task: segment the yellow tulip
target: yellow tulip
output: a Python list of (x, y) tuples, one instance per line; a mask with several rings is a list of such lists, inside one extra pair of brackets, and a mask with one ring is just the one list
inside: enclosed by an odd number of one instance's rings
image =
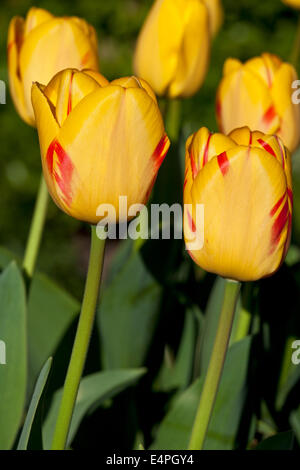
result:
[(96, 214), (99, 204), (111, 204), (115, 210), (118, 221), (125, 221), (119, 217), (119, 196), (127, 196), (127, 205), (146, 203), (148, 199), (159, 168), (166, 154), (170, 144), (165, 132), (162, 118), (155, 96), (147, 83), (134, 77), (124, 78), (108, 83), (104, 77), (94, 72), (80, 72), (73, 69), (68, 69), (57, 74), (46, 87), (37, 83), (32, 86), (32, 101), (39, 138), (44, 176), (50, 193), (54, 201), (64, 212), (77, 219), (91, 223), (97, 223), (102, 217)]
[(292, 84), (297, 78), (297, 74), (293, 66), (287, 63), (283, 63), (277, 56), (265, 53), (260, 57), (254, 58), (243, 64), (239, 60), (229, 59), (225, 62), (222, 79), (217, 92), (217, 116), (220, 130), (226, 134), (238, 127), (247, 126), (252, 130), (259, 130), (264, 133), (278, 135), (282, 140), (285, 146), (292, 152), (298, 147), (300, 139), (300, 106), (292, 102)]
[(158, 95), (165, 95), (170, 98), (187, 97), (195, 94), (203, 83), (208, 67), (211, 41), (208, 9), (203, 0), (156, 0), (152, 7), (139, 36), (135, 53), (134, 65), (135, 73), (146, 80)]
[(223, 17), (224, 15), (221, 0), (204, 0), (209, 12), (210, 26), (211, 33), (214, 37), (217, 34), (223, 22)]
[(199, 233), (200, 222), (195, 216), (198, 204), (204, 204), (204, 241), (202, 249), (191, 250), (190, 254), (193, 260), (204, 269), (230, 279), (242, 281), (252, 281), (271, 275), (279, 268), (285, 257), (290, 241), (292, 213), (292, 187), (290, 154), (278, 137), (267, 135), (257, 131), (252, 132), (247, 127), (234, 130), (229, 136), (221, 134), (211, 134), (206, 128), (202, 128), (187, 140), (186, 149), (186, 170), (184, 188), (184, 202), (186, 206), (184, 221), (184, 230), (187, 247)]
[(300, 7), (300, 0), (282, 0), (283, 2), (284, 3), (292, 7), (299, 9)]
[(85, 68), (98, 70), (98, 50), (96, 33), (93, 27), (80, 18), (74, 17), (55, 17), (47, 11), (39, 8), (30, 8), (25, 20), (20, 17), (14, 17), (10, 22), (8, 34), (8, 66), (10, 89), (15, 106), (22, 119), (30, 125), (35, 125), (31, 99), (31, 87), (33, 82), (47, 83), (57, 72), (68, 67), (73, 67), (79, 69)]

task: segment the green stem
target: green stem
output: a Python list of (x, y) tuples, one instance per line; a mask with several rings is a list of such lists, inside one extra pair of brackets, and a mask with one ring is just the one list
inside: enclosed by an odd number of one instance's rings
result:
[(300, 12), (298, 15), (298, 21), (296, 30), (296, 34), (294, 42), (293, 47), (290, 58), (290, 62), (297, 68), (300, 52)]
[(189, 445), (189, 450), (199, 450), (203, 449), (204, 442), (212, 413), (224, 365), (228, 345), (240, 287), (240, 283), (235, 281), (227, 280), (226, 283), (223, 304), (217, 332), (213, 349), (202, 392), (195, 420)]
[(235, 318), (236, 328), (234, 324), (233, 331), (231, 337), (230, 343), (239, 341), (244, 338), (249, 334), (252, 319), (251, 310), (252, 306), (253, 290), (253, 283), (248, 282), (243, 285), (242, 302), (242, 307), (237, 318)]
[(181, 101), (177, 99), (171, 99), (167, 102), (166, 119), (166, 131), (171, 142), (175, 143), (178, 141), (181, 123)]
[(23, 268), (30, 278), (32, 277), (34, 270), (39, 249), (43, 231), (47, 210), (49, 196), (47, 187), (44, 178), (43, 173), (41, 176), (39, 188), (30, 229), (24, 256), (23, 263)]
[(66, 446), (69, 429), (79, 386), (85, 362), (91, 334), (94, 322), (96, 306), (101, 278), (104, 254), (105, 241), (98, 238), (96, 232), (96, 227), (92, 227), (90, 257), (84, 295), (81, 312), (74, 343), (70, 361), (66, 377), (58, 416), (56, 424), (52, 446), (52, 450), (63, 450)]

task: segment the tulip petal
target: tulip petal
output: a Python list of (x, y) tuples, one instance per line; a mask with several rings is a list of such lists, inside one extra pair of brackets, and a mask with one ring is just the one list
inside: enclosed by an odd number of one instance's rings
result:
[(188, 148), (191, 161), (191, 166), (194, 179), (195, 178), (204, 165), (209, 162), (212, 158), (221, 153), (235, 147), (235, 142), (231, 138), (218, 133), (213, 134), (209, 132), (207, 128), (202, 128), (194, 134)]
[[(24, 43), (20, 53), (20, 73), (22, 80), (24, 89), (25, 105), (28, 110), (32, 110), (30, 92), (32, 82), (37, 81), (37, 82), (47, 84), (55, 74), (67, 66), (75, 69), (88, 68), (97, 69), (98, 65), (98, 61), (96, 53), (91, 48), (89, 38), (85, 36), (83, 30), (76, 23), (64, 18), (55, 18), (42, 24), (30, 31)], [(47, 56), (47, 61), (40, 61), (43, 56)], [(33, 110), (32, 114), (31, 118), (33, 118)]]
[(265, 133), (275, 133), (278, 129), (280, 125), (280, 120), (275, 110), (274, 105), (270, 91), (262, 79), (248, 68), (243, 67), (225, 76), (220, 84), (217, 95), (217, 110), (219, 126), (226, 135), (234, 129), (244, 126), (248, 126), (252, 131), (259, 130)]
[[(169, 141), (165, 136), (162, 118), (157, 106), (144, 90), (137, 88), (124, 89), (123, 87), (110, 85), (94, 92), (84, 98), (66, 119), (58, 135), (57, 140), (64, 153), (72, 163), (72, 178), (68, 183), (71, 199), (60, 200), (60, 207), (75, 218), (96, 223), (100, 218), (95, 214), (100, 203), (111, 204), (117, 209), (119, 205), (119, 196), (128, 195), (128, 205), (144, 202), (149, 195), (149, 190), (156, 176), (158, 168), (169, 146)], [(55, 180), (56, 192), (61, 195), (61, 189)]]
[[(194, 181), (191, 191), (191, 199), (193, 203), (193, 209), (192, 218), (197, 228), (194, 218), (196, 204), (204, 204), (205, 223), (204, 228), (204, 248), (192, 251), (193, 257), (202, 268), (228, 278), (247, 281), (255, 280), (268, 275), (277, 270), (283, 259), (287, 244), (291, 212), (289, 205), (285, 175), (277, 159), (263, 150), (251, 147), (236, 147), (210, 160), (204, 167)], [(187, 231), (185, 235), (186, 241), (192, 238), (192, 233)]]
[[(180, 52), (178, 55), (178, 60), (175, 74), (175, 78), (170, 84), (168, 94), (170, 98), (174, 98), (178, 96), (186, 97), (191, 96), (197, 92), (204, 80), (207, 71), (210, 55), (209, 18), (207, 7), (201, 2), (194, 0), (187, 3), (184, 10), (184, 33), (180, 45)], [(202, 52), (199, 54), (199, 49)]]
[(24, 34), (24, 38), (27, 38), (28, 34), (34, 29), (40, 25), (54, 18), (54, 17), (51, 13), (46, 10), (39, 8), (33, 7), (31, 8), (30, 8), (26, 16), (25, 23)]
[(85, 73), (81, 73), (74, 69), (66, 69), (55, 76), (47, 86), (44, 91), (45, 94), (54, 106), (57, 120), (60, 126), (61, 126), (70, 113), (83, 98), (99, 88), (99, 83), (91, 76)]
[(14, 104), (18, 112), (24, 121), (33, 126), (34, 122), (33, 118), (28, 114), (24, 98), (23, 86), (20, 75), (19, 64), (19, 56), (21, 47), (23, 42), (24, 28), (24, 19), (20, 17), (14, 17), (11, 21), (9, 26), (7, 52), (10, 90)]
[(263, 81), (268, 88), (271, 88), (274, 81), (275, 75), (282, 63), (281, 59), (275, 55), (267, 53), (263, 53), (260, 57), (256, 57), (247, 61), (245, 64), (245, 68), (251, 70), (253, 73), (258, 75)]
[(38, 83), (34, 83), (32, 87), (32, 101), (35, 112), (35, 119), (38, 132), (41, 152), (44, 175), (49, 191), (55, 201), (59, 206), (59, 198), (57, 197), (55, 185), (52, 176), (49, 172), (49, 169), (46, 161), (46, 157), (49, 147), (56, 138), (60, 129), (52, 110), (51, 104)]
[(292, 152), (296, 149), (299, 144), (300, 138), (299, 128), (300, 124), (300, 108), (299, 104), (294, 104), (292, 101), (292, 84), (297, 78), (297, 74), (293, 66), (284, 62), (276, 73), (271, 92), (271, 93), (277, 113), (280, 117), (281, 125), (277, 133), (281, 138), (288, 149)]
[(144, 89), (153, 100), (157, 103), (157, 100), (155, 94), (149, 84), (144, 80), (140, 78), (133, 76), (129, 77), (124, 77), (117, 79), (116, 79), (109, 83), (112, 85), (118, 85), (123, 87), (124, 88), (139, 88)]
[[(177, 57), (183, 35), (183, 25), (181, 17), (182, 11), (179, 10), (177, 0), (157, 0), (153, 5), (140, 33), (137, 44), (134, 63), (135, 74), (143, 78), (152, 85), (158, 95), (164, 95), (173, 78), (177, 67)], [(166, 28), (166, 21), (168, 26)]]
[(210, 30), (213, 37), (216, 35), (220, 28), (223, 22), (224, 16), (221, 0), (204, 0), (209, 12), (210, 24)]

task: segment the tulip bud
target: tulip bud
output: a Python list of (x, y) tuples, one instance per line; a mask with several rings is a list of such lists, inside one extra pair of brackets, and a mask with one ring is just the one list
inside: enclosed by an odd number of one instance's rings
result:
[(109, 84), (100, 74), (88, 71), (80, 72), (73, 69), (59, 72), (46, 87), (36, 83), (32, 86), (32, 101), (39, 138), (44, 176), (50, 193), (56, 204), (65, 212), (75, 218), (95, 224), (103, 218), (96, 213), (100, 204), (110, 204), (115, 209), (117, 221), (124, 222), (127, 218), (127, 214), (123, 220), (119, 214), (119, 196), (127, 196), (127, 206), (146, 203), (156, 178), (158, 170), (166, 154), (170, 144), (165, 132), (162, 118), (155, 96), (147, 83), (135, 77), (122, 78)]
[(191, 96), (197, 92), (204, 80), (208, 66), (211, 40), (208, 10), (203, 0), (156, 0), (153, 5), (140, 33), (136, 47), (134, 63), (135, 73), (146, 80), (158, 95), (165, 95), (170, 98), (185, 97)]
[(206, 128), (202, 128), (188, 139), (186, 146), (186, 170), (184, 190), (184, 202), (191, 208), (185, 212), (184, 228), (186, 244), (193, 240), (199, 230), (195, 216), (197, 204), (204, 204), (204, 243), (202, 249), (190, 250), (190, 255), (197, 264), (207, 271), (216, 273), (227, 278), (242, 281), (252, 281), (271, 275), (279, 268), (285, 257), (290, 241), (292, 213), (292, 187), (290, 154), (277, 136), (265, 135), (259, 131), (251, 132), (248, 128), (236, 129), (228, 136), (221, 134), (211, 134)]
[(223, 17), (224, 15), (221, 0), (204, 0), (207, 7), (208, 8), (210, 24), (210, 30), (213, 37), (217, 34), (223, 22)]
[(229, 59), (224, 63), (223, 78), (219, 86), (217, 94), (217, 117), (220, 130), (226, 134), (238, 127), (247, 126), (252, 130), (259, 130), (264, 133), (278, 135), (291, 153), (299, 146), (300, 136), (300, 108), (298, 104), (292, 102), (292, 84), (297, 78), (297, 74), (293, 66), (287, 63), (283, 63), (276, 55), (264, 54), (260, 57), (254, 58), (243, 64), (235, 59)]
[(284, 3), (288, 5), (297, 9), (300, 9), (300, 0), (282, 0), (283, 2)]
[(31, 7), (25, 20), (20, 17), (14, 17), (10, 22), (8, 34), (8, 66), (10, 89), (15, 106), (22, 119), (30, 125), (35, 126), (34, 115), (31, 102), (31, 90), (32, 82), (48, 83), (51, 78), (59, 71), (68, 67), (73, 67), (79, 69), (85, 68), (98, 70), (98, 50), (96, 33), (94, 28), (81, 19), (74, 17), (57, 18), (45, 10)]

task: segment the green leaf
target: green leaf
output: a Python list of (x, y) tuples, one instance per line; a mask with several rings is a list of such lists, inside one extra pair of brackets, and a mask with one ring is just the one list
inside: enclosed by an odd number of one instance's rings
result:
[(200, 320), (203, 317), (199, 309), (196, 316), (194, 312), (195, 307), (186, 311), (184, 324), (181, 341), (179, 347), (175, 361), (173, 366), (168, 365), (166, 360), (164, 362), (154, 386), (155, 390), (164, 391), (169, 391), (176, 388), (186, 388), (191, 380), (193, 369), (195, 345), (196, 343), (196, 334), (199, 327)]
[(225, 288), (225, 283), (226, 281), (222, 278), (218, 277), (215, 282), (210, 295), (205, 312), (205, 316), (204, 325), (201, 343), (201, 347), (200, 356), (201, 360), (200, 365), (200, 372), (204, 374), (207, 370), (215, 338), (220, 315), (223, 303)]
[[(99, 406), (104, 401), (115, 396), (126, 388), (134, 384), (141, 376), (145, 374), (146, 369), (132, 369), (130, 370), (120, 370), (106, 371), (92, 374), (83, 378), (80, 384), (75, 407), (71, 423), (68, 439), (68, 446), (72, 441), (80, 424), (84, 416), (92, 406), (96, 404)], [(49, 449), (51, 445), (57, 417), (62, 396), (62, 389), (60, 389), (54, 395), (49, 412), (44, 423), (43, 432), (44, 448)]]
[[(249, 354), (251, 343), (251, 337), (246, 337), (241, 341), (234, 343), (229, 349), (226, 359), (223, 373), (217, 397), (204, 448), (207, 450), (229, 450), (234, 448), (235, 440), (239, 425), (244, 403)], [(176, 450), (187, 448), (203, 384), (203, 375), (185, 391), (179, 395), (173, 403), (171, 408), (159, 427), (156, 439), (151, 448), (159, 450), (165, 449)]]
[(80, 307), (79, 303), (66, 292), (44, 275), (40, 274), (36, 274), (33, 279), (31, 285), (28, 302), (28, 329), (29, 347), (30, 385), (31, 390), (43, 365), (49, 356), (53, 355), (62, 338), (79, 311)]
[(97, 315), (97, 321), (101, 342), (103, 367), (107, 369), (140, 367), (143, 363), (152, 340), (158, 317), (162, 291), (160, 286), (146, 269), (138, 252), (133, 252), (108, 287), (104, 288)]
[(15, 262), (20, 263), (20, 260), (18, 256), (6, 248), (1, 246), (0, 249), (0, 269), (4, 269), (13, 261), (17, 261)]
[(292, 362), (291, 357), (293, 353), (292, 344), (298, 338), (289, 336), (286, 340), (285, 348), (284, 350), (280, 377), (276, 399), (276, 409), (280, 410), (284, 404), (289, 394), (300, 379), (300, 367)]
[(51, 356), (46, 362), (43, 367), (38, 378), (34, 391), (27, 414), (19, 440), (17, 450), (26, 450), (28, 443), (33, 423), (38, 406), (43, 392), (46, 384), (51, 367), (52, 360)]
[(255, 449), (256, 450), (291, 450), (293, 447), (294, 438), (294, 434), (291, 430), (286, 432), (282, 432), (268, 438), (262, 441)]
[(25, 400), (27, 372), (26, 327), (26, 305), (25, 288), (21, 273), (15, 262), (12, 262), (0, 276), (0, 339), (5, 348), (0, 348), (6, 353), (5, 364), (0, 362), (0, 420), (1, 424), (0, 429), (0, 448), (3, 450), (10, 449), (13, 444), (21, 422)]
[(299, 445), (300, 443), (300, 405), (297, 410), (293, 411), (292, 412), (290, 416), (290, 420), (289, 420), (293, 430), (297, 438)]

